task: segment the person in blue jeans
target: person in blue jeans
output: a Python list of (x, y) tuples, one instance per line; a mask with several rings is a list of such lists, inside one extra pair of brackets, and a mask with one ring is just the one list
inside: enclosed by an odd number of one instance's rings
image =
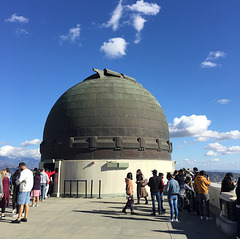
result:
[(41, 193), (41, 201), (44, 201), (45, 197), (46, 185), (48, 184), (49, 180), (48, 176), (45, 172), (45, 170), (43, 167), (40, 171), (40, 175), (41, 179), (40, 183)]
[(163, 187), (160, 191), (160, 195), (161, 205), (161, 209), (162, 213), (165, 213), (166, 211), (167, 210), (163, 208), (163, 193), (165, 185), (163, 180), (164, 176), (164, 174), (160, 172), (159, 175), (160, 179), (161, 177)]
[(157, 171), (155, 168), (153, 171), (152, 169), (153, 178), (152, 176), (149, 180), (148, 185), (150, 188), (152, 203), (152, 214), (150, 215), (156, 216), (155, 199), (156, 198), (157, 198), (158, 204), (158, 213), (160, 214), (162, 213), (161, 200), (160, 191), (163, 187), (162, 181), (160, 177), (158, 176), (157, 175)]
[[(178, 182), (172, 177), (171, 173), (168, 173), (167, 176), (168, 182), (165, 188), (166, 188), (167, 193), (168, 197), (168, 201), (170, 206), (170, 211), (171, 219), (170, 217), (169, 221), (172, 222), (175, 220), (176, 222), (180, 222), (178, 220), (178, 208), (177, 201), (178, 203), (179, 186)], [(174, 216), (175, 213), (175, 218)]]

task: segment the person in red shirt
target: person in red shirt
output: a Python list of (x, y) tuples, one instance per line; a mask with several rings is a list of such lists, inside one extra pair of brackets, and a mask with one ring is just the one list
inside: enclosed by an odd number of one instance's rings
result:
[(3, 193), (4, 195), (1, 201), (0, 202), (0, 207), (2, 210), (1, 219), (5, 219), (6, 218), (5, 215), (5, 211), (6, 207), (9, 207), (9, 189), (10, 181), (8, 177), (6, 175), (7, 171), (5, 170), (1, 170), (0, 180), (2, 180), (3, 189)]
[(48, 169), (44, 172), (48, 175), (49, 180), (47, 184), (45, 194), (45, 198), (48, 198), (47, 194), (48, 195), (49, 188), (49, 184), (51, 175), (55, 174), (55, 171), (50, 172)]
[(159, 174), (159, 178), (160, 177), (162, 181), (163, 187), (161, 190), (160, 188), (160, 194), (161, 204), (162, 212), (165, 213), (166, 211), (167, 210), (163, 208), (163, 197), (164, 186), (167, 186), (164, 184), (163, 177), (164, 179), (164, 174), (160, 172)]

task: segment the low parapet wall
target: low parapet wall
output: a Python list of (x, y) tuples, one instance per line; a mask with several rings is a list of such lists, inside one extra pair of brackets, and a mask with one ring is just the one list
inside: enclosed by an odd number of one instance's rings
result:
[[(229, 218), (221, 212), (220, 205), (220, 198), (221, 184), (215, 183), (211, 183), (211, 185), (209, 189), (210, 203), (210, 211), (217, 216), (216, 219), (216, 223), (219, 228), (226, 234), (226, 238), (229, 236), (235, 236), (237, 232), (237, 222), (232, 220), (229, 220)], [(235, 200), (235, 190), (229, 193), (225, 193), (226, 198), (226, 201), (230, 201)]]
[(211, 183), (211, 186), (209, 188), (210, 204), (211, 209), (211, 213), (215, 214), (213, 215), (219, 216), (220, 214), (220, 200), (219, 198), (221, 190), (221, 184), (217, 183)]

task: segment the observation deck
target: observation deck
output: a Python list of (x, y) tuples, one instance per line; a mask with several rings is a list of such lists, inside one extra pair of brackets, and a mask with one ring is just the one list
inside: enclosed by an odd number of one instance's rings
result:
[(132, 238), (146, 238), (177, 239), (214, 239), (212, 238), (222, 239), (235, 238), (225, 235), (216, 225), (216, 218), (212, 213), (213, 221), (200, 220), (200, 216), (196, 216), (196, 212), (190, 213), (184, 211), (179, 213), (179, 223), (172, 223), (168, 222), (170, 209), (169, 208), (166, 196), (164, 196), (164, 207), (167, 210), (165, 214), (158, 216), (150, 216), (152, 205), (149, 197), (149, 204), (145, 205), (143, 199), (140, 205), (134, 205), (134, 210), (138, 215), (130, 215), (129, 209), (127, 216), (121, 212), (127, 200), (123, 197), (115, 197), (99, 199), (81, 198), (59, 198), (53, 197), (49, 198), (43, 202), (40, 202), (39, 207), (30, 208), (29, 212), (28, 223), (14, 224), (8, 223), (13, 219), (11, 216), (11, 210), (7, 207), (6, 219), (0, 221), (0, 238), (15, 238), (28, 239), (36, 238), (40, 239), (45, 238), (57, 239), (102, 238), (106, 239), (115, 238)]

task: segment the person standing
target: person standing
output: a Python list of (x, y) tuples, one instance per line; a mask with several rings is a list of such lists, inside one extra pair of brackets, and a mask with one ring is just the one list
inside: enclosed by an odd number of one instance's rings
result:
[[(197, 216), (201, 215), (200, 214), (199, 207), (199, 198), (198, 193), (195, 189), (195, 187), (194, 190), (195, 190), (193, 196), (194, 194), (193, 199), (193, 207), (196, 212), (197, 212)], [(194, 183), (195, 178), (199, 175), (199, 172), (197, 167), (195, 167), (194, 166), (193, 171), (194, 174), (192, 180), (194, 185)]]
[(166, 186), (163, 180), (164, 176), (164, 174), (160, 172), (159, 174), (159, 178), (160, 177), (162, 181), (163, 187), (161, 190), (160, 188), (160, 193), (161, 207), (162, 212), (165, 213), (166, 211), (167, 210), (163, 208), (163, 196), (164, 187)]
[(206, 172), (203, 170), (201, 170), (198, 176), (195, 178), (194, 183), (194, 188), (197, 193), (198, 193), (199, 207), (201, 221), (202, 220), (204, 219), (203, 210), (203, 202), (205, 202), (206, 210), (206, 220), (212, 220), (211, 216), (210, 218), (209, 201), (208, 186), (210, 186), (210, 180), (208, 176), (206, 178)]
[[(17, 199), (17, 203), (19, 206), (19, 210), (18, 217), (16, 220), (12, 221), (12, 223), (16, 223), (27, 222), (29, 208), (30, 198), (30, 193), (32, 189), (33, 185), (33, 174), (31, 170), (27, 169), (26, 164), (23, 162), (19, 163), (19, 165), (21, 172), (19, 177), (16, 181), (16, 184), (19, 185), (19, 191)], [(25, 211), (24, 218), (20, 219), (23, 211), (25, 205)]]
[[(48, 198), (49, 186), (50, 181), (50, 177), (54, 174), (55, 174), (55, 171), (50, 172), (48, 169), (44, 172), (48, 175), (48, 180), (49, 178), (47, 185), (46, 184), (45, 198)], [(50, 196), (50, 193), (49, 194)]]
[(127, 175), (127, 177), (125, 179), (126, 186), (127, 202), (125, 206), (122, 210), (123, 213), (127, 214), (126, 209), (129, 208), (130, 208), (131, 212), (131, 215), (135, 215), (136, 214), (133, 210), (134, 199), (133, 198), (133, 185), (132, 178), (133, 180), (132, 174), (130, 171)]
[[(39, 196), (41, 195), (40, 184), (41, 179), (40, 175), (40, 171), (38, 169), (35, 173), (34, 178), (34, 183), (31, 193), (31, 197), (33, 198), (31, 207), (38, 207), (39, 201)], [(34, 205), (35, 201), (36, 199), (36, 205)]]
[(9, 178), (10, 182), (10, 186), (12, 183), (12, 176), (11, 172), (9, 168), (6, 168), (6, 176)]
[(157, 175), (157, 170), (155, 169), (153, 170), (152, 171), (153, 177), (150, 178), (148, 184), (148, 185), (150, 188), (152, 203), (152, 214), (150, 215), (156, 216), (155, 199), (156, 196), (158, 203), (158, 213), (161, 214), (162, 212), (161, 202), (160, 191), (163, 187), (162, 181), (160, 177), (158, 176)]
[(178, 181), (179, 185), (179, 186), (183, 184), (184, 184), (185, 177), (184, 176), (184, 171), (185, 170), (181, 169), (177, 172), (179, 173), (175, 176), (175, 180)]
[(240, 178), (239, 176), (236, 188), (236, 192), (237, 200), (236, 204), (237, 218), (237, 235), (236, 239), (240, 239)]
[(17, 170), (16, 170), (12, 177), (12, 185), (13, 189), (12, 198), (12, 209), (13, 207), (12, 215), (13, 217), (17, 217), (17, 216), (19, 209), (18, 205), (17, 204), (17, 198), (19, 190), (19, 185), (16, 184), (16, 180), (20, 177), (21, 170), (19, 169)]
[(137, 200), (138, 198), (137, 204), (140, 204), (140, 198), (143, 197), (145, 198), (145, 204), (148, 204), (147, 196), (148, 196), (145, 186), (146, 186), (146, 180), (140, 169), (138, 169), (136, 173), (136, 177), (137, 191)]
[(4, 195), (3, 193), (3, 189), (2, 180), (0, 180), (0, 199), (2, 199)]
[(41, 201), (44, 201), (45, 197), (46, 187), (49, 181), (48, 175), (45, 173), (45, 169), (43, 167), (40, 171), (41, 183), (40, 181), (41, 193)]
[(9, 191), (9, 195), (11, 195), (12, 185), (12, 176), (11, 172), (9, 168), (6, 168), (6, 175), (9, 179), (10, 180)]
[(195, 180), (195, 178), (199, 175), (198, 168), (196, 167), (193, 168), (193, 172), (194, 176), (193, 174), (193, 180)]
[[(175, 218), (176, 223), (177, 222), (179, 222), (178, 217), (178, 203), (179, 187), (179, 183), (172, 177), (171, 173), (168, 173), (167, 175), (167, 179), (168, 181), (166, 187), (165, 186), (168, 197), (168, 200), (170, 208), (170, 214), (171, 216), (169, 220), (171, 222), (173, 222)], [(175, 213), (175, 217), (174, 219), (174, 215)]]
[[(221, 183), (221, 188), (220, 195), (223, 192), (229, 192), (233, 191), (236, 185), (236, 183), (232, 182), (233, 174), (231, 173), (227, 173), (224, 177), (224, 178)], [(220, 197), (220, 208), (222, 212), (222, 203), (223, 201)]]
[(179, 209), (181, 212), (184, 208), (188, 209), (188, 212), (192, 211), (191, 210), (190, 205), (191, 207), (190, 203), (190, 200), (188, 200), (192, 197), (189, 197), (190, 193), (194, 192), (194, 190), (192, 186), (191, 187), (191, 183), (188, 178), (186, 178), (184, 184), (180, 185), (179, 194)]
[(1, 170), (1, 178), (3, 189), (3, 193), (4, 195), (1, 201), (0, 202), (0, 207), (2, 210), (1, 219), (5, 219), (6, 218), (5, 213), (6, 206), (7, 207), (9, 207), (9, 191), (10, 181), (8, 177), (6, 175), (7, 171), (5, 170)]
[(233, 175), (232, 173), (227, 173), (222, 181), (221, 188), (221, 192), (230, 192), (230, 191), (234, 190), (236, 184), (232, 181)]

